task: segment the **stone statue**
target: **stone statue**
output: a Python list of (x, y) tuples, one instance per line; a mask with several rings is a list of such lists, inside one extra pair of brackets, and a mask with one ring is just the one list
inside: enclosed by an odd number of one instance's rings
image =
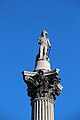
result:
[(52, 47), (48, 38), (46, 38), (46, 36), (48, 33), (48, 31), (47, 33), (44, 29), (41, 34), (42, 38), (40, 38), (39, 37), (38, 42), (40, 45), (40, 49), (39, 53), (40, 57), (39, 59), (46, 59), (47, 56), (46, 55), (48, 51), (48, 47), (52, 48), (50, 47)]

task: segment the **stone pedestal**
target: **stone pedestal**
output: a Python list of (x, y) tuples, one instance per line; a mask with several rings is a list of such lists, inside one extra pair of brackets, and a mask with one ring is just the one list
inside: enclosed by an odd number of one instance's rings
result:
[(44, 71), (50, 71), (51, 70), (50, 66), (50, 62), (48, 60), (44, 59), (45, 60), (41, 59), (37, 61), (36, 64), (35, 71), (43, 70)]

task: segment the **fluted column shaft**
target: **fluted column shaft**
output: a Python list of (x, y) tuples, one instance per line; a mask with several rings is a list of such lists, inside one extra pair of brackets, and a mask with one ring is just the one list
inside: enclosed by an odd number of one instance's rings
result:
[(54, 120), (54, 104), (52, 103), (54, 103), (52, 99), (47, 98), (43, 97), (39, 98), (35, 98), (35, 99), (31, 101), (32, 109), (32, 120)]

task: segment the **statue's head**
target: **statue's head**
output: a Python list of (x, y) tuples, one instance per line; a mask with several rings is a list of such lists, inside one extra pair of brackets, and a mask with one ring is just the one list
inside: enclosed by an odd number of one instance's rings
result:
[(42, 37), (47, 35), (49, 33), (47, 31), (43, 30), (41, 34)]

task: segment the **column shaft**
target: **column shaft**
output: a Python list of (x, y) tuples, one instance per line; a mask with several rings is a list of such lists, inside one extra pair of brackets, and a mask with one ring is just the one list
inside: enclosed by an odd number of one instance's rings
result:
[(53, 112), (54, 105), (52, 100), (51, 99), (42, 97), (43, 98), (37, 98), (31, 101), (32, 102), (31, 106), (32, 104), (32, 120), (54, 120), (54, 110)]

